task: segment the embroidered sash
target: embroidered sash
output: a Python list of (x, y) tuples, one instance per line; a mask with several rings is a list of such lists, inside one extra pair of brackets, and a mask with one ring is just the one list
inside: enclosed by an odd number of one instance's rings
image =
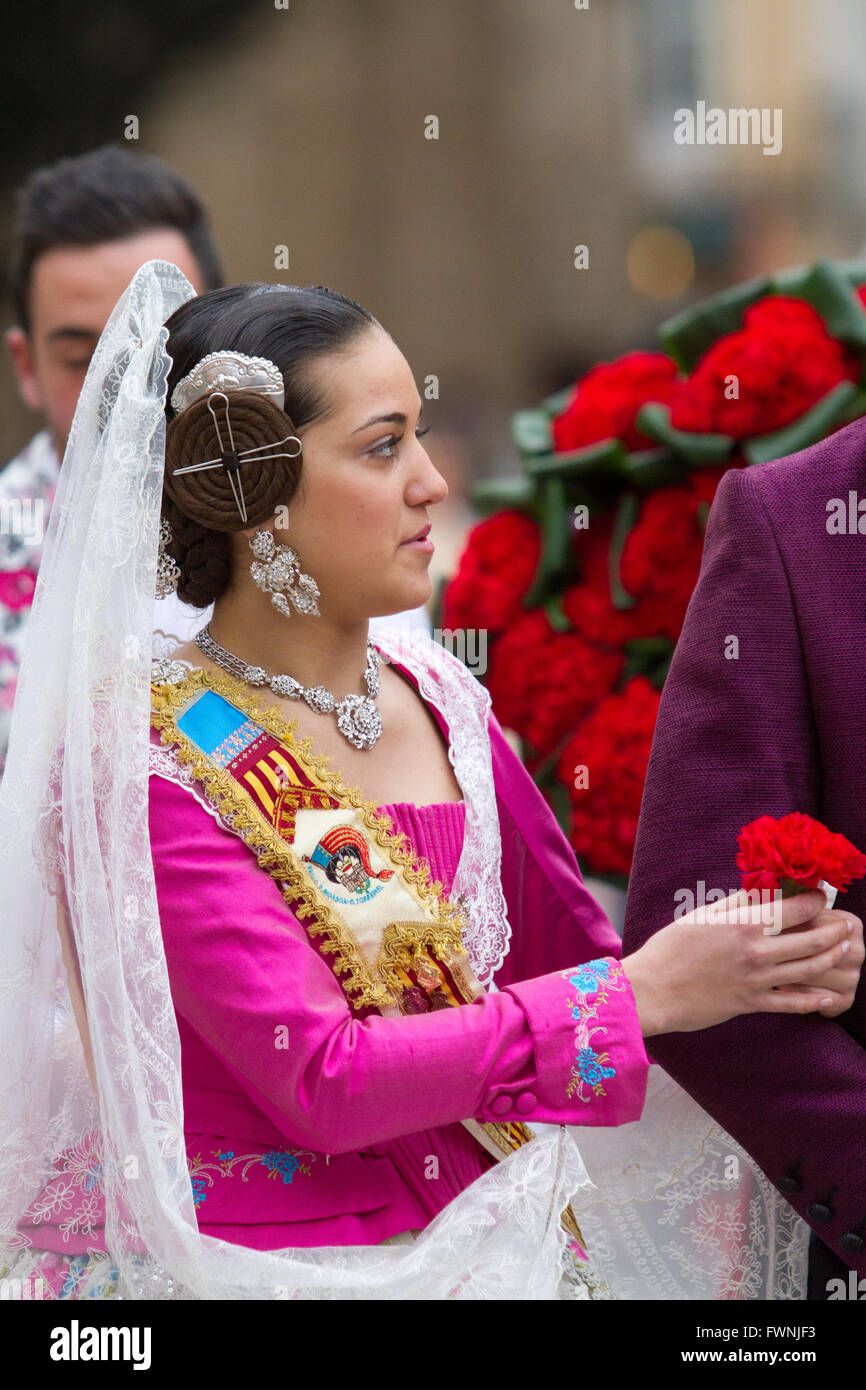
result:
[[(395, 831), (391, 819), (328, 767), (330, 758), (313, 753), (311, 737), (295, 740), (296, 725), (256, 697), (245, 684), (223, 672), (195, 668), (176, 682), (169, 677), (151, 684), (152, 722), (164, 744), (176, 744), (178, 760), (189, 767), (213, 806), (255, 853), (259, 864), (275, 879), (289, 908), (328, 959), (353, 1009), (373, 1007), (386, 1017), (460, 1006), (483, 993), (462, 943), (462, 929), (469, 923), (461, 897), (452, 902), (403, 832)], [(499, 1160), (532, 1138), (524, 1123), (462, 1122), (489, 1153)], [(569, 1231), (581, 1239), (570, 1210), (562, 1217)]]

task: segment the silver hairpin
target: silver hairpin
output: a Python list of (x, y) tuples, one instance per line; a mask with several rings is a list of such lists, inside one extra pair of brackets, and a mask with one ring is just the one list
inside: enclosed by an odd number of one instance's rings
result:
[[(223, 467), (227, 473), (236, 504), (243, 522), (247, 522), (247, 511), (239, 469), (242, 463), (266, 461), (281, 458), (296, 458), (302, 453), (302, 442), (298, 436), (290, 434), (281, 440), (267, 443), (240, 451), (236, 450), (231, 424), (228, 397), (224, 390), (210, 393), (207, 403), (214, 422), (220, 453), (219, 457), (172, 470), (173, 477), (216, 467)], [(228, 440), (228, 448), (226, 448), (214, 404), (219, 398), (224, 404), (225, 418)], [(283, 451), (279, 447), (292, 441), (298, 447), (292, 452)], [(261, 453), (263, 449), (277, 450), (266, 454)]]

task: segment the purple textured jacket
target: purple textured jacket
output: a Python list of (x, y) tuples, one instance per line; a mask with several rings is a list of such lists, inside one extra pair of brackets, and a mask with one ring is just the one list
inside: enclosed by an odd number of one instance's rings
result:
[[(858, 490), (866, 497), (866, 420), (860, 420), (798, 454), (724, 475), (711, 508), (701, 571), (663, 692), (644, 793), (626, 911), (624, 953), (632, 952), (676, 914), (678, 890), (736, 889), (740, 882), (735, 863), (738, 829), (761, 814), (809, 813), (866, 851), (866, 539), (858, 533), (830, 534), (827, 505)], [(828, 1246), (859, 1272), (866, 1272), (866, 988), (862, 978), (853, 1008), (840, 1018), (753, 1014), (701, 1032), (652, 1037), (649, 1052), (742, 1144)], [(866, 916), (866, 882), (861, 880), (839, 897), (836, 906)]]

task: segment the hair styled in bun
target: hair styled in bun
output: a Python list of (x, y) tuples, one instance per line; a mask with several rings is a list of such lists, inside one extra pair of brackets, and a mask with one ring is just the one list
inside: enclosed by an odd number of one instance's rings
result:
[[(272, 361), (281, 372), (285, 393), (284, 410), (266, 396), (253, 391), (231, 390), (226, 393), (235, 451), (270, 445), (261, 453), (280, 452), (277, 442), (326, 415), (331, 406), (313, 384), (308, 368), (314, 360), (344, 348), (378, 320), (356, 302), (329, 288), (244, 284), (213, 291), (186, 302), (169, 318), (167, 350), (173, 361), (168, 380), (168, 403), (176, 384), (210, 353), (228, 350)], [(181, 600), (201, 609), (208, 606), (226, 592), (232, 573), (231, 534), (271, 520), (278, 505), (288, 504), (299, 484), (302, 456), (240, 465), (247, 520), (242, 521), (226, 469), (214, 468), (174, 477), (174, 469), (218, 457), (221, 452), (216, 426), (206, 395), (176, 415), (167, 402), (166, 468), (161, 513), (171, 524), (173, 540), (168, 549), (181, 571), (176, 590)], [(226, 440), (226, 413), (222, 399), (213, 402), (222, 435)]]

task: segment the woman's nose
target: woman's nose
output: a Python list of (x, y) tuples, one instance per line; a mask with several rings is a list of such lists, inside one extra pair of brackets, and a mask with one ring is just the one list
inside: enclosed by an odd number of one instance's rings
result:
[(436, 468), (426, 451), (422, 447), (423, 462), (407, 488), (407, 502), (414, 506), (441, 502), (448, 496), (449, 490), (448, 485), (444, 477)]

